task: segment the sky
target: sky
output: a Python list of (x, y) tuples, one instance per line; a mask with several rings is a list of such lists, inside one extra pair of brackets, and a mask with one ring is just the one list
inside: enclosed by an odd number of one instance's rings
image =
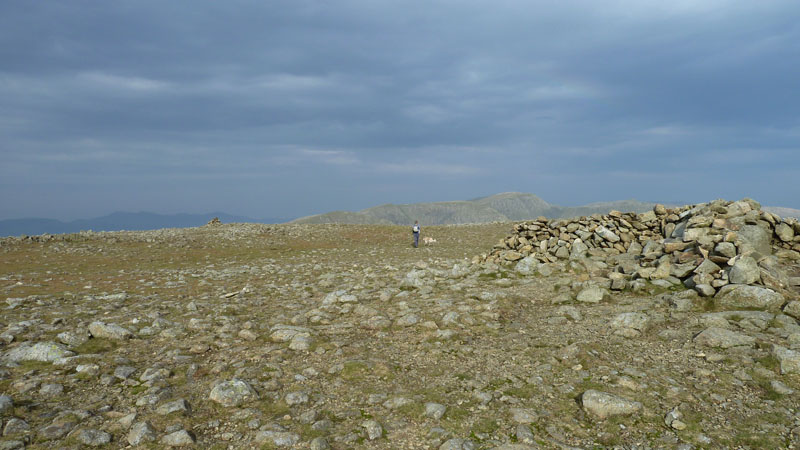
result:
[(0, 219), (42, 217), (70, 220), (126, 211), (198, 213), (218, 211), (258, 218), (290, 218), (336, 210), (358, 210), (381, 204), (463, 200), (511, 191), (530, 192), (560, 206), (625, 199), (687, 203), (751, 197), (765, 205), (800, 208), (800, 1), (730, 1), (567, 1), (281, 1), (50, 1), (5, 0), (0, 3)]

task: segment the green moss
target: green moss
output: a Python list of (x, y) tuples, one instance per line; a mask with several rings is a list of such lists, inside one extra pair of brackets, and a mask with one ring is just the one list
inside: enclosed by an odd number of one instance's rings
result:
[(259, 401), (257, 407), (264, 415), (272, 419), (277, 419), (282, 417), (290, 413), (291, 411), (288, 405), (283, 401), (279, 401), (275, 402), (271, 401)]
[(481, 418), (472, 425), (472, 430), (475, 434), (479, 433), (492, 434), (496, 432), (500, 427), (498, 423), (495, 419), (489, 418)]
[(419, 419), (423, 417), (424, 413), (424, 405), (420, 403), (416, 402), (412, 402), (402, 406), (396, 409), (396, 411), (406, 417), (413, 419)]
[(462, 427), (465, 423), (470, 414), (468, 405), (462, 405), (456, 406), (448, 407), (443, 418), (442, 418), (444, 422), (451, 426)]
[(341, 376), (345, 379), (351, 381), (364, 378), (369, 371), (369, 367), (367, 363), (360, 361), (349, 361), (344, 363), (344, 366), (341, 372)]
[(533, 398), (540, 391), (538, 386), (534, 384), (525, 384), (524, 386), (518, 387), (512, 387), (505, 390), (504, 394), (515, 397), (519, 398), (528, 399)]
[(298, 430), (299, 433), (303, 439), (303, 440), (308, 441), (315, 439), (313, 438), (321, 437), (326, 435), (325, 431), (318, 430), (314, 430), (311, 424), (301, 424)]
[(129, 392), (133, 395), (137, 395), (147, 390), (147, 387), (143, 385), (139, 385), (139, 386), (132, 386)]

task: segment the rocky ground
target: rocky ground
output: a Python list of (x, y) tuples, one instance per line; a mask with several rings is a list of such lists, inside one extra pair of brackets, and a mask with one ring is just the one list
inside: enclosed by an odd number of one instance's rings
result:
[[(190, 229), (62, 235), (0, 241), (0, 429), (0, 449), (105, 447), (298, 448), (474, 449), (487, 448), (791, 448), (799, 446), (800, 327), (789, 311), (722, 308), (693, 290), (642, 279), (634, 289), (609, 290), (598, 281), (596, 256), (510, 263), (474, 258), (511, 233), (513, 223), (425, 228), (422, 233), (438, 242), (415, 250), (408, 227), (387, 226), (222, 224)], [(794, 281), (800, 272), (795, 261), (783, 261)]]

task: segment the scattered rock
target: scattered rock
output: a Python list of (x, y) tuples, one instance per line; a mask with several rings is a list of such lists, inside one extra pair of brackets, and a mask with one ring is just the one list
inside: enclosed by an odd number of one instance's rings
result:
[(383, 428), (380, 423), (374, 420), (367, 420), (362, 423), (362, 427), (366, 430), (367, 434), (367, 438), (371, 441), (381, 438), (383, 434)]
[(286, 395), (285, 400), (286, 404), (290, 406), (308, 403), (309, 399), (309, 395), (304, 392), (291, 392)]
[(0, 395), (0, 416), (3, 416), (13, 411), (14, 405), (13, 401), (11, 397), (6, 395)]
[(268, 430), (264, 431), (259, 431), (256, 435), (254, 441), (259, 444), (269, 444), (278, 447), (291, 447), (295, 445), (300, 441), (300, 437), (298, 434), (284, 431), (277, 431)]
[(29, 424), (24, 420), (14, 417), (13, 417), (8, 420), (3, 428), (3, 432), (2, 434), (4, 437), (9, 436), (13, 436), (22, 434), (27, 433), (30, 429)]
[(156, 437), (156, 432), (150, 423), (145, 421), (146, 422), (139, 422), (132, 425), (127, 436), (127, 442), (133, 446), (137, 446), (146, 443), (155, 441)]
[(247, 382), (240, 379), (233, 379), (226, 381), (220, 382), (215, 385), (212, 390), (209, 397), (211, 400), (228, 407), (237, 406), (258, 399), (258, 395), (254, 389)]
[(110, 443), (111, 439), (111, 435), (104, 431), (93, 429), (82, 429), (77, 433), (77, 437), (78, 441), (85, 445), (94, 447), (98, 446), (102, 446)]
[(446, 411), (446, 406), (438, 403), (430, 402), (425, 404), (425, 416), (433, 419), (437, 420), (441, 419), (444, 415)]
[(180, 399), (160, 405), (156, 410), (156, 413), (160, 415), (168, 415), (173, 413), (190, 414), (191, 412), (191, 408), (188, 402), (184, 399)]
[(173, 432), (166, 435), (161, 438), (160, 443), (169, 447), (177, 447), (188, 446), (193, 445), (196, 441), (195, 437), (191, 433), (186, 430), (182, 430), (177, 431)]

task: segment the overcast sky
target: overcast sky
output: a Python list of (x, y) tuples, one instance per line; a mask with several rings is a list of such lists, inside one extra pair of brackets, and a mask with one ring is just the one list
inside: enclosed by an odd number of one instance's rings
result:
[(800, 3), (796, 1), (410, 1), (27, 1), (0, 1), (0, 219), (25, 217), (88, 218), (116, 211), (193, 212), (223, 211), (257, 218), (294, 217), (342, 209), (354, 211), (379, 204), (468, 199), (508, 191), (529, 192), (561, 205), (634, 198), (642, 201), (691, 202), (752, 197), (766, 205), (800, 208)]

